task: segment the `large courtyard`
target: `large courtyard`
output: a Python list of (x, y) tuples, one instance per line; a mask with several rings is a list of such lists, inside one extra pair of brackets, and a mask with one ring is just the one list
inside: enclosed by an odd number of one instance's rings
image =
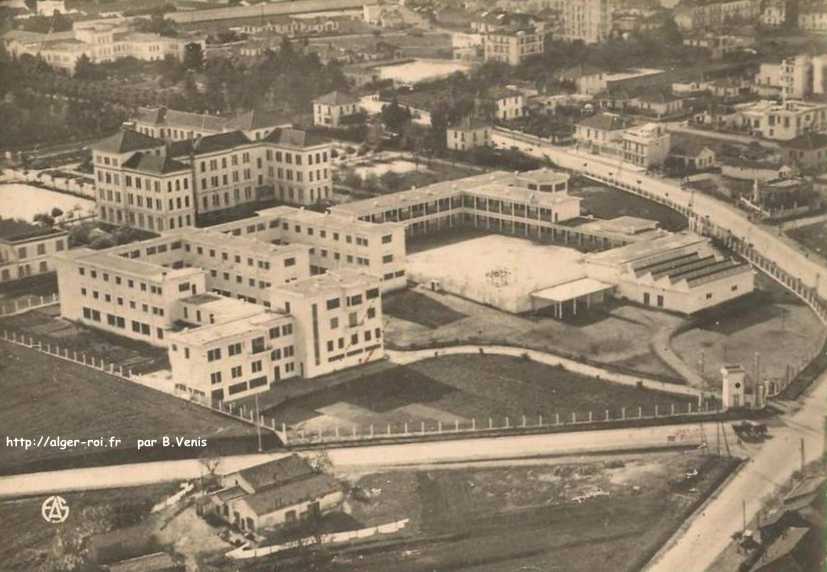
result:
[(407, 261), (409, 277), (416, 281), (446, 292), (512, 312), (524, 312), (532, 309), (531, 293), (552, 284), (575, 279), (583, 274), (577, 263), (583, 255), (576, 250), (559, 246), (536, 244), (521, 238), (492, 234), (409, 254)]

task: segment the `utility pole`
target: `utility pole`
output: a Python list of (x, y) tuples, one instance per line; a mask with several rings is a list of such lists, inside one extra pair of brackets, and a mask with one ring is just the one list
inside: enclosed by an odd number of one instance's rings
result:
[(261, 418), (260, 416), (259, 407), (258, 394), (255, 394), (256, 416), (256, 423), (258, 443), (258, 452), (261, 453), (263, 449), (262, 448), (261, 426), (260, 423)]
[(704, 374), (705, 362), (705, 355), (703, 350), (701, 350), (699, 361), (699, 372), (702, 376)]
[(802, 472), (803, 472), (805, 464), (805, 443), (804, 438), (800, 438), (800, 455), (801, 459), (800, 460), (801, 466), (800, 468)]
[(742, 533), (746, 531), (746, 524), (747, 526), (746, 517), (746, 499), (742, 500)]

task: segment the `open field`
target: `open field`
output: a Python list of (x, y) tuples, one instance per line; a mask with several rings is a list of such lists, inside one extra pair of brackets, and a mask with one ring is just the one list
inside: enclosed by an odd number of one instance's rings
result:
[(612, 417), (620, 417), (620, 408), (625, 407), (636, 415), (639, 406), (651, 415), (656, 404), (665, 412), (673, 404), (685, 411), (690, 398), (609, 383), (520, 358), (482, 355), (453, 355), (433, 358), (355, 379), (335, 387), (289, 401), (266, 411), (265, 415), (280, 419), (297, 428), (309, 431), (343, 429), (359, 426), (363, 431), (373, 423), (381, 432), (390, 424), (399, 431), (406, 422), (416, 429), (423, 423), (432, 430), (440, 424), (452, 429), (456, 423), (469, 428), (473, 418), (482, 428), (491, 417), (501, 426), (506, 416), (516, 426), (524, 414), (535, 423), (540, 414), (550, 423), (558, 413), (561, 420), (570, 419), (573, 412), (583, 421), (591, 410), (597, 420), (604, 418), (608, 408)]
[(449, 324), (465, 317), (465, 315), (455, 311), (448, 307), (412, 289), (406, 289), (399, 292), (389, 294), (383, 298), (383, 312), (396, 318), (416, 323), (431, 328), (435, 328)]
[[(419, 296), (406, 298), (407, 306), (404, 315), (393, 310), (385, 312), (385, 342), (388, 347), (403, 349), (425, 348), (466, 343), (514, 345), (590, 361), (627, 371), (638, 372), (668, 381), (681, 382), (676, 374), (656, 356), (650, 345), (650, 341), (657, 330), (664, 327), (673, 327), (685, 322), (684, 318), (640, 306), (616, 302), (609, 302), (588, 312), (562, 321), (545, 316), (517, 315), (448, 294), (441, 294), (418, 287), (415, 291)], [(442, 307), (447, 307), (453, 316), (456, 312), (466, 317), (432, 328)], [(429, 316), (427, 323), (417, 316)]]
[(62, 348), (85, 353), (97, 360), (105, 359), (107, 363), (113, 363), (137, 374), (143, 374), (170, 368), (166, 349), (157, 347), (138, 341), (71, 322), (60, 317), (59, 305), (55, 305), (16, 316), (0, 319), (0, 330), (5, 329), (28, 336), (45, 343), (57, 344)]
[[(180, 399), (105, 374), (101, 372), (0, 341), (0, 386), (4, 398), (0, 404), (0, 436), (4, 440), (0, 452), (0, 466), (3, 472), (18, 472), (22, 469), (41, 470), (47, 466), (76, 467), (142, 460), (158, 460), (157, 455), (169, 457), (192, 457), (200, 454), (200, 449), (156, 449), (137, 453), (137, 439), (163, 436), (203, 437), (216, 449), (255, 447), (255, 430), (245, 424), (209, 411)], [(41, 435), (69, 439), (104, 438), (108, 447), (108, 437), (113, 436), (121, 440), (119, 448), (80, 448), (61, 450), (57, 448), (32, 448), (26, 449), (6, 446), (5, 439), (18, 437), (38, 440)]]
[[(58, 526), (45, 522), (41, 514), (42, 497), (0, 501), (0, 532), (4, 540), (0, 545), (0, 560), (4, 571), (33, 572), (76, 569), (98, 570), (82, 563), (80, 559), (84, 556), (83, 543), (94, 534), (135, 525), (147, 518), (150, 508), (156, 503), (176, 491), (177, 485), (171, 482), (163, 485), (152, 485), (136, 488), (63, 494), (71, 513), (65, 524)], [(88, 567), (78, 568), (70, 567), (72, 563)]]
[[(356, 488), (371, 492), (369, 501), (349, 498), (343, 510), (359, 523), (389, 522), (403, 517), (411, 520), (401, 535), (365, 546), (337, 547), (335, 561), (316, 569), (334, 572), (349, 570), (416, 572), (449, 571), (499, 572), (525, 570), (580, 572), (640, 570), (643, 564), (735, 466), (733, 461), (694, 452), (628, 455), (585, 462), (535, 460), (519, 464), (501, 463), (494, 466), (470, 465), (437, 469), (404, 470), (347, 477)], [(246, 570), (272, 570), (273, 561), (253, 564)], [(686, 472), (697, 468), (699, 477), (686, 481)], [(592, 498), (576, 500), (592, 493)]]
[(802, 244), (807, 248), (823, 256), (827, 256), (827, 223), (822, 222), (793, 229), (787, 231), (788, 236)]
[(570, 194), (584, 198), (581, 205), (584, 216), (590, 214), (598, 218), (608, 219), (626, 215), (640, 217), (659, 221), (661, 228), (672, 231), (684, 230), (687, 226), (686, 218), (665, 206), (653, 202), (643, 198), (595, 183), (591, 181), (581, 180), (571, 186)]
[(698, 325), (674, 337), (671, 342), (672, 348), (686, 363), (697, 370), (710, 382), (719, 383), (721, 378), (720, 370), (724, 364), (741, 363), (753, 376), (756, 352), (759, 357), (761, 377), (781, 383), (788, 377), (787, 366), (800, 366), (802, 358), (807, 360), (823, 346), (825, 337), (823, 326), (809, 308), (786, 292), (780, 292), (780, 287), (762, 275), (758, 275), (757, 284), (761, 289), (747, 297), (728, 305), (726, 312), (712, 312), (699, 317)]

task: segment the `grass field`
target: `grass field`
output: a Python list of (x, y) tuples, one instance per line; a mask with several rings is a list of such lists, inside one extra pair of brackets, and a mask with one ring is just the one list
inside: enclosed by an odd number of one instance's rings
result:
[(807, 248), (823, 256), (827, 256), (827, 225), (823, 222), (792, 229), (787, 232), (788, 236), (802, 244)]
[(400, 430), (405, 421), (418, 428), (422, 422), (432, 430), (441, 422), (447, 428), (457, 423), (468, 428), (474, 417), (481, 428), (490, 416), (501, 426), (506, 415), (514, 426), (524, 414), (535, 423), (540, 414), (549, 422), (559, 413), (561, 420), (570, 419), (573, 412), (583, 421), (592, 410), (596, 419), (603, 419), (608, 408), (612, 417), (620, 417), (620, 408), (627, 407), (630, 415), (640, 406), (651, 414), (656, 403), (664, 413), (673, 403), (684, 410), (689, 399), (664, 393), (609, 383), (523, 359), (504, 356), (454, 355), (433, 358), (355, 379), (347, 383), (290, 401), (269, 410), (264, 414), (280, 419), (297, 428), (308, 430), (332, 430), (336, 425), (346, 430), (355, 425), (364, 430), (371, 424), (383, 430), (389, 424)]
[(394, 317), (416, 323), (430, 328), (434, 328), (452, 323), (466, 316), (414, 290), (407, 289), (402, 291), (384, 296), (382, 300), (383, 312)]
[(161, 485), (152, 485), (135, 488), (62, 494), (70, 509), (69, 517), (65, 524), (58, 526), (44, 522), (41, 512), (42, 497), (2, 501), (0, 505), (0, 533), (4, 540), (0, 544), (0, 568), (5, 571), (36, 572), (49, 572), (57, 570), (99, 570), (84, 561), (84, 542), (95, 534), (134, 525), (144, 520), (154, 504), (176, 491), (178, 485), (169, 483)]
[(167, 351), (163, 348), (159, 348), (142, 342), (67, 321), (61, 318), (59, 306), (55, 305), (16, 316), (0, 319), (0, 329), (8, 329), (34, 338), (42, 342), (58, 345), (62, 348), (85, 353), (97, 360), (105, 359), (107, 363), (114, 363), (137, 374), (141, 374), (170, 368)]
[(643, 198), (611, 188), (599, 185), (590, 181), (585, 181), (580, 185), (574, 184), (570, 190), (570, 194), (584, 198), (581, 207), (584, 215), (591, 214), (598, 218), (608, 219), (626, 215), (640, 217), (659, 221), (661, 228), (672, 231), (677, 231), (686, 229), (688, 225), (685, 217), (666, 207)]
[(22, 280), (0, 285), (0, 309), (12, 307), (15, 301), (20, 300), (37, 301), (41, 296), (46, 297), (58, 292), (57, 278), (55, 273), (47, 273)]
[[(254, 441), (255, 430), (246, 425), (171, 396), (74, 364), (24, 348), (3, 342), (0, 346), (0, 389), (4, 397), (0, 405), (0, 436), (5, 444), (0, 449), (0, 470), (12, 470), (16, 466), (50, 462), (81, 466), (93, 464), (96, 456), (117, 454), (139, 460), (145, 460), (136, 450), (137, 439), (163, 435), (193, 437), (204, 437), (215, 446), (238, 439)], [(6, 436), (38, 439), (40, 435), (70, 439), (82, 439), (114, 436), (122, 440), (122, 448), (117, 450), (83, 449), (24, 449), (5, 446)], [(193, 449), (188, 455), (197, 455), (200, 451)], [(129, 462), (119, 457), (119, 462)]]

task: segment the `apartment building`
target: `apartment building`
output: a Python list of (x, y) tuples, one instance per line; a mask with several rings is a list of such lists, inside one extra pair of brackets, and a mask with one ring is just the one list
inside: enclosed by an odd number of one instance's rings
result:
[(682, 31), (702, 31), (718, 30), (738, 24), (754, 23), (758, 19), (760, 12), (760, 2), (756, 0), (689, 0), (678, 5), (673, 11), (675, 22)]
[(579, 145), (595, 153), (615, 154), (619, 145), (621, 144), (624, 131), (632, 125), (631, 120), (625, 116), (613, 113), (600, 112), (577, 123), (575, 133), (575, 139)]
[(827, 66), (827, 55), (813, 56), (809, 54), (800, 54), (793, 57), (783, 59), (779, 62), (762, 63), (754, 82), (759, 86), (777, 87), (782, 97), (788, 99), (800, 99), (815, 94), (823, 94), (825, 90), (824, 79), (824, 71)]
[(273, 130), (291, 126), (291, 121), (277, 113), (261, 110), (252, 110), (224, 116), (187, 112), (170, 109), (163, 107), (140, 107), (128, 124), (130, 128), (143, 134), (169, 142), (186, 140), (233, 131), (240, 130), (251, 140), (261, 140), (268, 136)]
[(622, 152), (624, 161), (642, 167), (647, 168), (662, 164), (668, 156), (671, 148), (671, 135), (663, 124), (655, 123), (649, 123), (627, 129), (622, 134)]
[(766, 0), (761, 8), (760, 21), (762, 25), (768, 28), (777, 28), (786, 24), (787, 16), (787, 0)]
[(593, 44), (603, 42), (609, 38), (612, 27), (612, 16), (615, 2), (609, 0), (572, 0), (559, 4), (562, 11), (561, 26), (560, 34), (562, 38), (568, 41), (582, 41), (587, 44)]
[(5, 283), (26, 278), (35, 275), (55, 271), (53, 256), (66, 250), (68, 241), (67, 234), (65, 230), (36, 225), (13, 219), (0, 219), (0, 283)]
[(827, 31), (827, 7), (822, 4), (815, 3), (803, 9), (798, 13), (798, 26), (800, 30), (808, 32), (823, 32)]
[(736, 106), (736, 114), (740, 121), (741, 126), (750, 130), (754, 134), (769, 139), (784, 141), (789, 141), (807, 133), (821, 133), (827, 131), (827, 104), (821, 103), (796, 100), (788, 100), (781, 103), (770, 101), (762, 101)]
[(356, 114), (361, 111), (361, 107), (359, 103), (359, 99), (347, 93), (338, 91), (334, 91), (313, 100), (313, 117), (314, 125), (336, 128), (340, 126), (342, 118)]
[(342, 269), (315, 276), (272, 289), (273, 306), (294, 316), (296, 321), (296, 356), (301, 376), (309, 378), (380, 359), (384, 356), (383, 341), (383, 326), (380, 283), (377, 277), (349, 269)]
[(125, 129), (91, 146), (96, 180), (97, 210), (102, 220), (114, 224), (125, 224), (156, 233), (195, 225), (197, 216), (230, 208), (269, 196), (294, 204), (311, 204), (330, 198), (332, 191), (331, 145), (328, 141), (293, 128), (276, 128), (261, 140), (252, 140), (240, 130), (231, 131), (168, 143), (137, 131)]

